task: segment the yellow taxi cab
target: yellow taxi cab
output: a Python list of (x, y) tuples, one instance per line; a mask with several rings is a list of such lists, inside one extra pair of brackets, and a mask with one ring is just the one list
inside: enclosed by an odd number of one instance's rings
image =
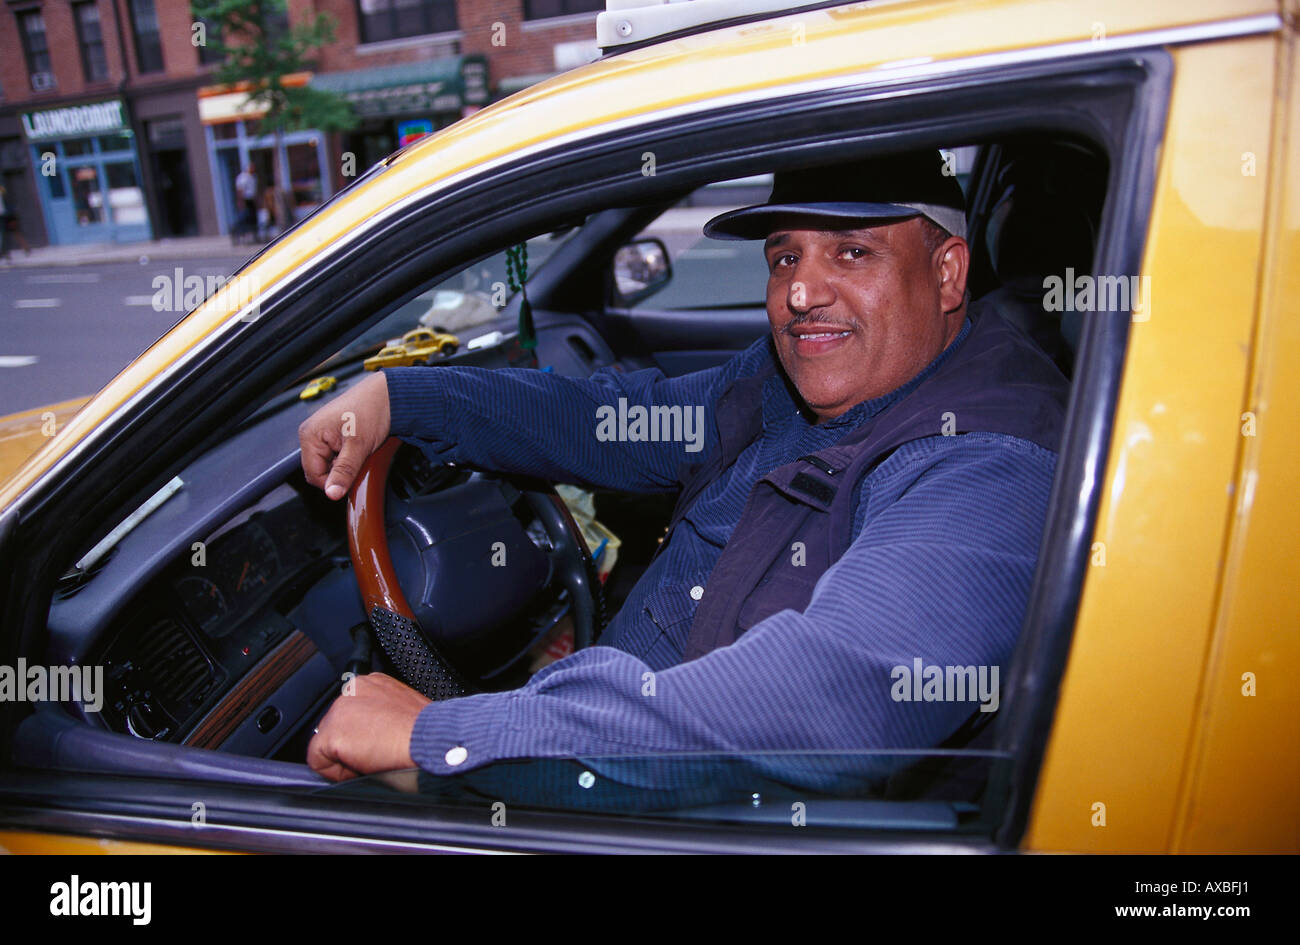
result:
[[(264, 851), (472, 850), (1297, 852), (1300, 843), (1300, 477), (1300, 323), (1287, 299), (1300, 295), (1300, 88), (1296, 76), (1297, 0), (995, 0), (789, 5), (698, 0), (673, 4), (612, 3), (597, 23), (603, 58), (508, 98), (391, 156), (257, 256), (72, 415), (15, 417), (0, 428), (7, 459), (34, 450), (0, 485), (1, 663), (48, 675), (48, 697), (12, 684), (0, 706), (0, 850), (171, 849)], [(302, 764), (305, 741), (347, 673), (370, 666), (351, 630), (364, 621), (342, 511), (302, 481), (295, 430), (318, 405), (293, 396), (305, 379), (328, 370), (346, 391), (376, 343), (412, 328), (435, 296), (486, 315), (455, 331), (469, 339), (449, 364), (538, 367), (568, 376), (652, 367), (670, 376), (719, 364), (766, 332), (764, 264), (754, 246), (705, 244), (698, 224), (722, 208), (765, 196), (765, 174), (913, 148), (943, 148), (966, 189), (974, 297), (998, 294), (1071, 380), (1068, 416), (1028, 608), (987, 747), (937, 750), (875, 797), (809, 798), (800, 823), (787, 799), (627, 815), (578, 809), (565, 798), (494, 826), (490, 806), (424, 802), (381, 779), (331, 787)], [(404, 445), (388, 477), (392, 556), (422, 626), (457, 635), (467, 669), (484, 689), (518, 686), (521, 660), (567, 605), (591, 625), (649, 559), (668, 509), (598, 497), (599, 518), (622, 538), (618, 565), (605, 589), (582, 584), (582, 561), (555, 557), (566, 529), (545, 517), (548, 488), (438, 466)], [(537, 566), (524, 580), (468, 565), (459, 539), (489, 522)], [(522, 250), (531, 261), (525, 290), (484, 305)]]

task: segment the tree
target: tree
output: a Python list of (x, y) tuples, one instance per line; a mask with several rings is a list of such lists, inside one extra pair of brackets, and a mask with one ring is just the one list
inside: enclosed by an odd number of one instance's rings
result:
[(316, 70), (315, 51), (334, 40), (335, 21), (326, 13), (317, 13), (310, 21), (289, 26), (285, 0), (191, 0), (194, 45), (203, 45), (223, 62), (213, 75), (216, 83), (233, 86), (247, 84), (249, 104), (265, 110), (260, 119), (261, 130), (276, 135), (274, 182), (277, 198), (289, 188), (289, 173), (283, 157), (284, 133), (297, 130), (345, 131), (355, 126), (356, 120), (348, 103), (337, 94), (305, 85), (285, 84), (286, 76)]

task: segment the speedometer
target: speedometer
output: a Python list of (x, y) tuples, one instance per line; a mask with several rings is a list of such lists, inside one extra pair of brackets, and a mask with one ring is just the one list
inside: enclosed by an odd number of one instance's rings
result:
[(279, 556), (274, 540), (258, 523), (250, 522), (231, 535), (221, 547), (219, 554), (224, 586), (233, 599), (238, 600), (255, 596), (270, 585), (280, 570)]
[(197, 576), (188, 576), (179, 580), (175, 586), (190, 616), (204, 632), (210, 632), (230, 610), (223, 594), (216, 584), (206, 578)]

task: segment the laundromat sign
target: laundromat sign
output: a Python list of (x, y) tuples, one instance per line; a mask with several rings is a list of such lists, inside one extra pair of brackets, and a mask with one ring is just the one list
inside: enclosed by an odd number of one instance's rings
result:
[(123, 104), (120, 99), (22, 114), (22, 121), (28, 141), (37, 141), (109, 133), (126, 129), (123, 114)]

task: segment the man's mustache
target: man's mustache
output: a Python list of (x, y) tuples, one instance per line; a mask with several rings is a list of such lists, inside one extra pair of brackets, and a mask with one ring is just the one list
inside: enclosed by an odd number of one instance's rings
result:
[(780, 333), (794, 337), (794, 329), (798, 327), (812, 327), (826, 330), (843, 331), (854, 331), (854, 325), (844, 324), (829, 320), (824, 316), (817, 316), (809, 314), (795, 316), (779, 329)]

